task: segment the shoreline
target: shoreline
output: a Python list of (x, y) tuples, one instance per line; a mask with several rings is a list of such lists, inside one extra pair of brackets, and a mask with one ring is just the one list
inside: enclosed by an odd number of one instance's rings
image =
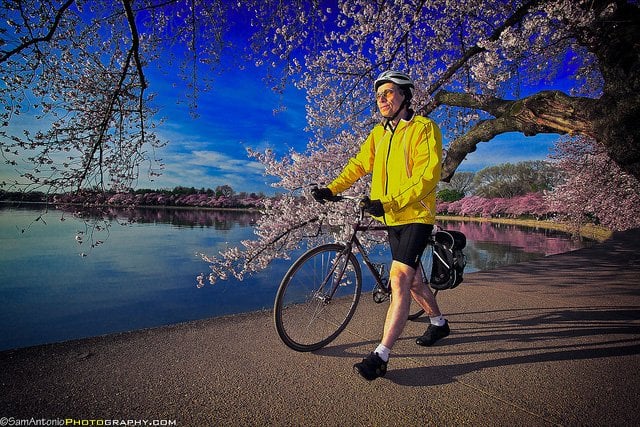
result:
[(583, 237), (597, 241), (601, 243), (611, 238), (614, 232), (610, 229), (592, 224), (581, 225), (578, 233), (575, 233), (575, 226), (564, 222), (559, 222), (544, 220), (535, 220), (508, 218), (465, 217), (463, 216), (455, 216), (437, 215), (435, 220), (448, 221), (457, 221), (486, 222), (500, 224), (515, 225), (536, 228), (541, 228), (560, 231), (573, 235), (578, 234)]
[(387, 305), (374, 303), (371, 298), (363, 298), (346, 330), (332, 343), (316, 352), (298, 353), (280, 343), (269, 310), (0, 352), (3, 417), (14, 419), (110, 420), (174, 420), (176, 426), (222, 425), (277, 426), (434, 425), (640, 425), (637, 399), (640, 383), (640, 228), (622, 233), (614, 233), (611, 239), (579, 250), (467, 275), (462, 285), (437, 296), (451, 324), (452, 334), (432, 347), (419, 347), (414, 342), (427, 326), (427, 319), (410, 322), (394, 347), (387, 374), (373, 383), (365, 383), (353, 373), (351, 367), (377, 344)]
[[(559, 231), (574, 235), (578, 234), (583, 237), (601, 242), (605, 241), (611, 237), (614, 232), (610, 229), (592, 224), (583, 224), (578, 231), (575, 226), (565, 222), (544, 220), (536, 220), (520, 218), (501, 218), (436, 215), (436, 221), (457, 221), (486, 222), (500, 224), (516, 225), (535, 228), (541, 228)], [(260, 208), (234, 208), (212, 207), (184, 206), (169, 206), (147, 205), (124, 206), (120, 205), (96, 205), (95, 207), (127, 210), (132, 209), (158, 209), (181, 210), (223, 211), (236, 212), (246, 212), (254, 214), (262, 214)], [(20, 201), (0, 200), (0, 204), (18, 204), (53, 206), (73, 206), (86, 207), (82, 204), (64, 203), (55, 203), (24, 201)]]

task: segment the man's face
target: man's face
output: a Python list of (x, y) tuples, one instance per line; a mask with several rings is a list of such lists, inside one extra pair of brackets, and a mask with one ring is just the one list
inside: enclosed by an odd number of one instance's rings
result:
[(393, 83), (385, 83), (380, 85), (376, 94), (376, 101), (381, 114), (385, 117), (390, 117), (398, 111), (404, 99), (404, 95), (398, 86)]

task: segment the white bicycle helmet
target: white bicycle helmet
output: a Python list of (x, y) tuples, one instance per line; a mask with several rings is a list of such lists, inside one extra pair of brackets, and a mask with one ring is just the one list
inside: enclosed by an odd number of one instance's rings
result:
[(391, 70), (388, 70), (381, 73), (376, 79), (374, 85), (374, 91), (378, 92), (377, 91), (379, 86), (385, 83), (391, 82), (406, 90), (410, 99), (413, 94), (414, 84), (412, 79), (405, 73)]

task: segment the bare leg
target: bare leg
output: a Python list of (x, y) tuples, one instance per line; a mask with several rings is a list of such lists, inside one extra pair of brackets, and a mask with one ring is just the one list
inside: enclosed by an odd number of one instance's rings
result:
[(411, 288), (411, 295), (424, 309), (430, 318), (430, 324), (424, 334), (416, 339), (417, 344), (423, 346), (430, 346), (439, 340), (449, 335), (450, 331), (448, 323), (442, 316), (434, 295), (428, 284), (424, 283), (422, 279), (422, 269), (418, 268), (418, 274), (415, 275)]
[[(416, 299), (430, 316), (439, 316), (439, 310), (434, 296), (426, 285), (422, 283), (421, 269), (417, 270), (403, 263), (393, 260), (391, 266), (390, 276), (391, 300), (386, 316), (382, 341), (375, 351), (358, 363), (354, 364), (354, 369), (360, 376), (369, 381), (385, 375), (390, 351), (405, 327), (408, 317), (412, 296)], [(439, 326), (440, 336), (431, 335), (426, 343), (419, 342), (424, 336), (417, 339), (418, 345), (430, 345), (438, 339), (448, 335), (449, 330), (447, 325), (446, 332), (442, 332), (445, 328)], [(435, 325), (430, 325), (431, 329)]]
[(394, 260), (391, 265), (390, 274), (390, 279), (392, 295), (385, 322), (383, 337), (381, 343), (388, 348), (391, 349), (403, 330), (406, 324), (409, 312), (411, 297), (411, 292), (412, 284), (416, 275), (416, 270), (408, 265)]
[(423, 282), (422, 272), (422, 268), (419, 267), (417, 270), (411, 285), (410, 291), (412, 296), (425, 311), (429, 317), (436, 317), (441, 315), (441, 313), (435, 297), (433, 293), (427, 284)]

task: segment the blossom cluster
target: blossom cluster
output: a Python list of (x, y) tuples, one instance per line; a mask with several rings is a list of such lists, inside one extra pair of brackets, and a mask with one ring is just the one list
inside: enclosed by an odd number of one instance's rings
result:
[(557, 144), (554, 156), (558, 161), (559, 167), (565, 171), (566, 181), (555, 189), (550, 200), (553, 208), (564, 213), (566, 218), (575, 222), (595, 219), (605, 227), (615, 230), (625, 230), (640, 227), (640, 180), (625, 172), (610, 159), (604, 147), (585, 137), (565, 138)]
[(438, 202), (437, 207), (437, 213), (443, 215), (450, 215), (470, 217), (518, 218), (523, 217), (531, 217), (537, 219), (545, 219), (552, 218), (558, 213), (553, 210), (545, 194), (537, 192), (510, 198), (485, 198), (477, 196), (468, 196), (453, 202)]

